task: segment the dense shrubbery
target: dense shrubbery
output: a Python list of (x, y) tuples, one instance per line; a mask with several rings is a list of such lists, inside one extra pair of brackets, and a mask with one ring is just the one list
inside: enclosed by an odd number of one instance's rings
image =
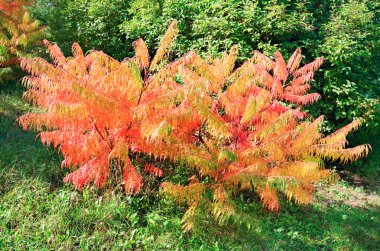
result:
[[(312, 203), (316, 183), (320, 181), (332, 181), (336, 175), (324, 168), (323, 160), (329, 159), (346, 163), (368, 154), (369, 148), (366, 144), (345, 150), (347, 134), (361, 125), (358, 120), (325, 137), (318, 131), (323, 120), (322, 116), (313, 121), (301, 108), (318, 100), (321, 96), (316, 93), (307, 94), (315, 73), (323, 63), (323, 57), (301, 67), (302, 56), (300, 49), (296, 50), (286, 63), (280, 52), (274, 54), (274, 61), (256, 51), (253, 56), (234, 71), (238, 52), (237, 46), (233, 46), (230, 52), (207, 62), (193, 50), (170, 64), (163, 60), (177, 32), (177, 22), (173, 22), (161, 40), (156, 54), (151, 60), (146, 44), (140, 39), (134, 42), (135, 56), (118, 61), (100, 51), (91, 51), (85, 56), (77, 43), (72, 46), (73, 57), (66, 58), (57, 45), (44, 41), (54, 62), (50, 64), (42, 58), (24, 59), (21, 66), (32, 75), (22, 80), (28, 89), (25, 96), (42, 110), (24, 115), (18, 120), (24, 129), (31, 128), (39, 130), (42, 142), (60, 149), (64, 158), (62, 166), (77, 170), (66, 176), (65, 181), (73, 183), (78, 190), (92, 184), (103, 188), (112, 169), (121, 176), (127, 193), (137, 193), (144, 184), (144, 175), (163, 177), (164, 171), (155, 165), (162, 160), (178, 161), (195, 171), (186, 184), (163, 183), (163, 191), (182, 204), (186, 202), (189, 208), (183, 219), (186, 231), (192, 229), (199, 221), (198, 215), (204, 216), (210, 213), (221, 225), (231, 219), (245, 223), (244, 217), (234, 205), (234, 199), (245, 193), (258, 194), (267, 210), (278, 211), (280, 207), (278, 195), (283, 193), (289, 200), (293, 199), (298, 204)], [(153, 164), (149, 156), (156, 160)]]
[(369, 123), (375, 123), (374, 119), (376, 106), (378, 104), (380, 91), (379, 78), (380, 76), (378, 71), (380, 55), (380, 33), (378, 19), (379, 18), (377, 10), (380, 5), (370, 1), (349, 1), (340, 5), (332, 9), (330, 19), (321, 26), (322, 42), (316, 52), (325, 56), (327, 64), (323, 73), (323, 81), (320, 87), (325, 96), (325, 101), (321, 108), (329, 114), (335, 114), (332, 118), (338, 121), (342, 121), (361, 116), (365, 117)]
[(133, 54), (133, 48), (131, 45), (132, 40), (126, 41), (125, 37), (120, 31), (119, 25), (129, 18), (128, 9), (129, 5), (129, 1), (121, 0), (107, 0), (105, 1), (91, 0), (78, 1), (74, 0), (37, 0), (32, 9), (33, 14), (42, 22), (48, 26), (52, 41), (59, 43), (62, 50), (65, 54), (70, 54), (72, 42), (77, 42), (81, 44), (85, 50), (89, 50), (94, 49), (103, 51), (118, 59), (122, 59), (125, 57)]
[[(298, 47), (302, 48), (303, 53), (307, 60), (320, 56), (325, 56), (325, 64), (318, 76), (318, 82), (312, 87), (322, 95), (322, 100), (308, 109), (315, 116), (323, 112), (332, 124), (324, 124), (325, 131), (330, 131), (358, 117), (363, 117), (371, 128), (379, 128), (375, 118), (380, 93), (378, 68), (379, 64), (379, 4), (375, 1), (256, 1), (242, 0), (238, 1), (182, 0), (178, 1), (166, 0), (157, 1), (137, 0), (126, 1), (112, 0), (99, 2), (90, 0), (82, 1), (67, 0), (63, 1), (54, 1), (38, 0), (33, 12), (46, 24), (51, 27), (52, 40), (63, 46), (66, 53), (73, 41), (77, 41), (87, 49), (100, 49), (119, 59), (133, 55), (130, 43), (140, 37), (147, 41), (149, 52), (153, 51), (158, 43), (159, 35), (163, 34), (165, 25), (172, 19), (179, 19), (179, 28), (181, 35), (173, 49), (173, 57), (178, 57), (193, 48), (201, 55), (214, 57), (227, 50), (234, 44), (238, 45), (240, 52), (238, 62), (242, 62), (250, 56), (253, 50), (258, 49), (271, 56), (279, 48), (285, 52), (293, 51)], [(372, 138), (378, 137), (379, 131), (371, 129)], [(373, 153), (379, 155), (376, 148)]]

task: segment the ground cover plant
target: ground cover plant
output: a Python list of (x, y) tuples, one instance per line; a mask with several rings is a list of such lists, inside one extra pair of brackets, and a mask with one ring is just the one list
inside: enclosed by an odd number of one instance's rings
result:
[(281, 54), (276, 52), (274, 61), (256, 51), (253, 56), (234, 71), (238, 47), (209, 63), (192, 51), (172, 63), (166, 63), (163, 59), (177, 33), (177, 22), (173, 21), (163, 37), (156, 54), (151, 61), (147, 47), (141, 38), (135, 42), (135, 56), (119, 62), (100, 51), (91, 51), (85, 56), (78, 44), (73, 43), (73, 57), (66, 58), (57, 45), (44, 41), (55, 63), (49, 63), (41, 58), (23, 59), (21, 66), (33, 76), (24, 77), (23, 82), (28, 89), (24, 96), (42, 110), (38, 112), (25, 114), (18, 120), (24, 129), (37, 129), (42, 142), (57, 147), (64, 157), (62, 165), (76, 171), (66, 176), (65, 181), (73, 183), (76, 189), (80, 189), (91, 184), (101, 188), (105, 185), (112, 169), (121, 174), (126, 193), (137, 193), (144, 184), (142, 173), (162, 177), (165, 171), (154, 165), (160, 162), (146, 162), (141, 156), (178, 161), (196, 170), (187, 187), (164, 182), (162, 190), (177, 199), (179, 203), (186, 202), (189, 208), (183, 219), (185, 230), (191, 230), (195, 224), (197, 211), (210, 213), (221, 225), (234, 217), (243, 222), (233, 206), (232, 198), (246, 192), (258, 194), (266, 208), (273, 211), (279, 211), (278, 191), (299, 204), (311, 203), (316, 182), (334, 180), (334, 174), (323, 168), (323, 159), (339, 160), (343, 163), (355, 160), (368, 154), (369, 146), (365, 145), (344, 149), (347, 143), (346, 135), (361, 124), (358, 120), (325, 137), (318, 131), (324, 117), (303, 121), (307, 114), (301, 111), (300, 106), (315, 102), (320, 96), (316, 93), (307, 94), (315, 72), (323, 62), (322, 57), (300, 68), (301, 53), (298, 48), (286, 63)]

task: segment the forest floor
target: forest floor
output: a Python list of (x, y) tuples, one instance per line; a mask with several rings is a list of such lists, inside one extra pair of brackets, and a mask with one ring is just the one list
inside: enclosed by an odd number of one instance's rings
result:
[(67, 171), (60, 168), (61, 158), (55, 149), (42, 145), (36, 137), (36, 133), (22, 131), (15, 121), (17, 117), (33, 108), (21, 100), (22, 88), (0, 90), (0, 250), (72, 250), (76, 249), (151, 250), (314, 250), (378, 250), (380, 246), (380, 192), (378, 184), (364, 185), (360, 177), (346, 173), (347, 179), (342, 179), (330, 187), (319, 185), (313, 205), (301, 207), (289, 202), (284, 203), (282, 211), (277, 214), (268, 213), (258, 205), (252, 213), (254, 217), (250, 230), (232, 227), (218, 228), (208, 227), (196, 233), (182, 233), (181, 220), (184, 210), (167, 201), (157, 193), (132, 197), (128, 197), (119, 192), (92, 190), (76, 191), (69, 185), (61, 182)]

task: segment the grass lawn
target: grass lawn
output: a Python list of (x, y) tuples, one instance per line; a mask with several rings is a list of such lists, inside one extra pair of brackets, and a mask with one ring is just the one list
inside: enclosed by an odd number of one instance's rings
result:
[(331, 250), (380, 250), (380, 202), (379, 191), (370, 191), (360, 187), (356, 187), (344, 181), (340, 181), (331, 188), (321, 187), (316, 195), (316, 202), (313, 206), (302, 207), (294, 206), (292, 202), (285, 203), (281, 212), (277, 214), (268, 213), (256, 204), (249, 205), (248, 210), (252, 216), (250, 230), (231, 226), (223, 228), (207, 227), (197, 233), (182, 233), (181, 220), (184, 210), (160, 197), (156, 191), (146, 194), (133, 197), (128, 197), (117, 191), (89, 189), (82, 191), (74, 191), (70, 185), (61, 182), (67, 171), (60, 168), (60, 157), (54, 149), (42, 145), (33, 132), (23, 132), (17, 125), (14, 119), (32, 108), (21, 100), (22, 90), (17, 86), (17, 90), (3, 89), (0, 93), (0, 250), (71, 250), (75, 249), (92, 250), (104, 249), (153, 250)]

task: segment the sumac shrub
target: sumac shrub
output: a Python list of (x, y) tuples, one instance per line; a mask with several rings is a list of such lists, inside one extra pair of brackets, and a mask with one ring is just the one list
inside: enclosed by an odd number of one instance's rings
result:
[[(138, 192), (143, 184), (143, 172), (160, 177), (164, 176), (164, 170), (138, 159), (138, 154), (150, 155), (157, 160), (166, 159), (181, 162), (194, 171), (187, 184), (163, 183), (163, 191), (180, 203), (187, 203), (188, 209), (184, 217), (184, 226), (186, 230), (194, 228), (197, 214), (211, 215), (221, 224), (231, 220), (240, 220), (233, 199), (243, 192), (258, 194), (267, 209), (277, 212), (280, 208), (278, 194), (282, 193), (299, 204), (311, 203), (315, 182), (335, 180), (335, 174), (323, 168), (323, 160), (330, 159), (345, 163), (366, 155), (370, 146), (364, 145), (346, 149), (346, 135), (360, 125), (359, 119), (326, 137), (318, 131), (324, 116), (313, 120), (301, 108), (318, 100), (321, 96), (316, 93), (307, 94), (315, 72), (323, 63), (323, 57), (300, 67), (302, 57), (300, 49), (296, 50), (286, 63), (280, 52), (274, 53), (274, 61), (256, 51), (251, 58), (235, 69), (238, 47), (234, 45), (230, 52), (211, 61), (205, 61), (193, 50), (172, 63), (163, 60), (177, 31), (174, 21), (163, 37), (156, 54), (151, 61), (146, 44), (141, 39), (134, 42), (135, 56), (119, 62), (100, 51), (91, 51), (85, 56), (77, 44), (73, 44), (73, 57), (66, 58), (56, 45), (45, 42), (55, 63), (51, 64), (40, 58), (25, 59), (21, 66), (32, 75), (22, 81), (28, 90), (25, 94), (26, 98), (41, 108), (40, 112), (23, 115), (19, 120), (24, 129), (33, 128), (41, 131), (40, 138), (44, 143), (52, 144), (62, 152), (64, 159), (62, 165), (76, 170), (64, 179), (79, 189), (92, 183), (96, 186), (103, 187), (109, 174), (110, 164), (115, 162), (123, 177), (126, 193)], [(132, 159), (138, 161), (135, 166)]]

